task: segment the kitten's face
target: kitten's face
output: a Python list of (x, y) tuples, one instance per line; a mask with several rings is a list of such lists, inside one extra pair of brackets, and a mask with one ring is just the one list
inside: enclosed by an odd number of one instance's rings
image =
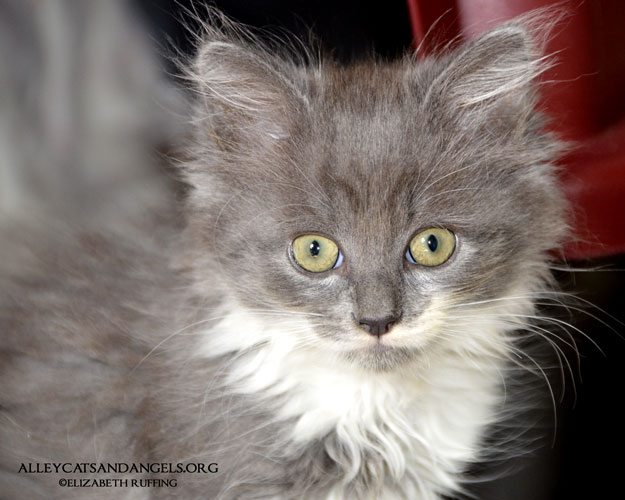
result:
[[(199, 141), (212, 141), (214, 159), (198, 158), (191, 176), (197, 188), (193, 199), (197, 212), (194, 224), (240, 301), (249, 309), (287, 311), (305, 319), (310, 329), (294, 328), (303, 345), (311, 344), (373, 370), (387, 370), (417, 359), (432, 346), (462, 335), (462, 324), (473, 309), (467, 303), (495, 300), (515, 290), (530, 293), (544, 268), (545, 252), (557, 244), (562, 232), (562, 200), (555, 187), (549, 162), (554, 150), (553, 142), (540, 131), (539, 119), (531, 112), (534, 104), (530, 81), (535, 71), (525, 33), (517, 28), (493, 41), (487, 37), (439, 61), (429, 61), (418, 66), (412, 60), (387, 66), (370, 64), (344, 69), (328, 66), (306, 72), (285, 65), (272, 72), (253, 64), (259, 56), (234, 45), (229, 73), (244, 72), (257, 86), (240, 87), (241, 76), (233, 77), (231, 101), (244, 92), (253, 93), (254, 106), (229, 108), (226, 104), (208, 101), (213, 113), (208, 133), (199, 134)], [(517, 72), (509, 75), (514, 85), (500, 78), (506, 63)], [(208, 46), (202, 57), (217, 57)], [(224, 88), (214, 93), (223, 98)]]

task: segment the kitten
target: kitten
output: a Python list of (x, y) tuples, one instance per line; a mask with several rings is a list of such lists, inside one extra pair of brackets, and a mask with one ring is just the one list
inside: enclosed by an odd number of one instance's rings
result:
[[(189, 188), (184, 203), (185, 228), (164, 221), (161, 229), (137, 225), (133, 231), (93, 230), (35, 240), (41, 249), (29, 267), (3, 280), (0, 315), (3, 326), (0, 455), (2, 489), (7, 498), (117, 497), (124, 498), (436, 499), (461, 491), (464, 470), (487, 455), (482, 440), (489, 426), (500, 418), (506, 372), (527, 318), (535, 315), (535, 301), (549, 286), (548, 257), (565, 236), (564, 203), (552, 163), (561, 148), (536, 110), (536, 77), (544, 66), (537, 46), (523, 21), (505, 24), (448, 53), (418, 62), (412, 57), (389, 63), (371, 61), (343, 67), (324, 60), (306, 63), (264, 46), (248, 33), (222, 20), (223, 29), (208, 27), (189, 75), (196, 91), (193, 136), (181, 172)], [(177, 479), (176, 487), (63, 489), (58, 479), (83, 475), (20, 473), (22, 462), (218, 464), (208, 472), (182, 474), (138, 471), (128, 478)]]

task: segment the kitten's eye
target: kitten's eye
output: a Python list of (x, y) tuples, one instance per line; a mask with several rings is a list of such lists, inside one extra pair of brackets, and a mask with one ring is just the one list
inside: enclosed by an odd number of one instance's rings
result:
[(299, 266), (310, 272), (317, 273), (327, 271), (340, 266), (342, 262), (342, 255), (336, 244), (331, 240), (322, 236), (316, 235), (303, 235), (296, 238), (292, 243), (292, 253), (293, 257)]
[(406, 252), (406, 258), (409, 262), (426, 266), (439, 266), (448, 260), (454, 252), (456, 244), (456, 239), (454, 234), (446, 229), (436, 228), (431, 228), (417, 234), (410, 242), (408, 250)]

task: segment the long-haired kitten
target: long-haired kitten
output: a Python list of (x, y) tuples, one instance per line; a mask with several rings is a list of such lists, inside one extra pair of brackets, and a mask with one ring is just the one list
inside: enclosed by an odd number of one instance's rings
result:
[[(508, 377), (516, 377), (517, 342), (536, 314), (535, 301), (549, 290), (549, 253), (562, 242), (565, 205), (552, 164), (561, 147), (536, 109), (536, 79), (545, 62), (525, 22), (507, 23), (453, 50), (419, 61), (410, 55), (396, 62), (367, 61), (344, 67), (327, 60), (299, 59), (285, 49), (267, 48), (246, 31), (221, 20), (220, 28), (207, 27), (188, 75), (194, 90), (193, 132), (180, 172), (189, 187), (181, 208), (184, 228), (161, 217), (117, 232), (91, 227), (19, 236), (28, 257), (21, 268), (3, 269), (1, 294), (0, 481), (3, 498), (401, 499), (432, 500), (461, 491), (465, 470), (488, 455), (484, 433), (508, 411), (504, 395)], [(114, 475), (96, 470), (27, 472), (35, 463), (172, 464)], [(176, 480), (152, 485), (58, 486), (61, 478)], [(196, 464), (190, 473), (181, 473), (176, 464)]]

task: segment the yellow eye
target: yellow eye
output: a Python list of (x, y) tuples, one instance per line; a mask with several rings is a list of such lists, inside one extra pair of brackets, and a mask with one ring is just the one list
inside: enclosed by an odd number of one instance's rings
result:
[(417, 234), (410, 242), (406, 255), (407, 260), (413, 263), (431, 267), (440, 265), (447, 261), (454, 252), (456, 243), (455, 235), (451, 232), (445, 229), (437, 228), (431, 228)]
[(342, 256), (336, 244), (331, 240), (322, 236), (309, 234), (297, 237), (292, 243), (292, 253), (295, 260), (300, 267), (310, 272), (317, 273), (326, 271), (338, 267), (342, 262)]

